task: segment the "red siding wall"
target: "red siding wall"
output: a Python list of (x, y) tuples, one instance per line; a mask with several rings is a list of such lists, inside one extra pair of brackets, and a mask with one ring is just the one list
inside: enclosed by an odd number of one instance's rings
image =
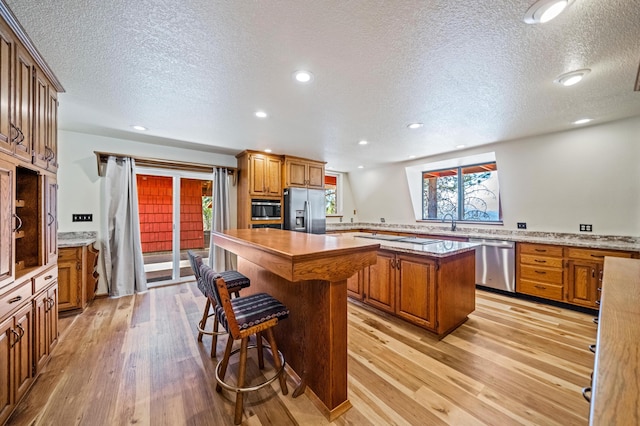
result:
[[(172, 213), (172, 178), (146, 175), (138, 175), (137, 180), (142, 249), (143, 253), (166, 251), (171, 251), (173, 218)], [(203, 222), (202, 215), (201, 180), (181, 179), (181, 232), (180, 245), (181, 249), (204, 248)]]

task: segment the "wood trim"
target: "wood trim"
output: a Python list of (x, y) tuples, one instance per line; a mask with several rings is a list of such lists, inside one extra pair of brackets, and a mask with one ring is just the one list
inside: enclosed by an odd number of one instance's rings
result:
[(228, 170), (231, 175), (235, 176), (238, 169), (233, 167), (224, 166), (180, 161), (154, 158), (140, 157), (123, 154), (94, 151), (97, 159), (98, 175), (102, 177), (104, 176), (104, 169), (103, 165), (107, 162), (109, 156), (113, 156), (119, 158), (131, 158), (135, 160), (137, 166), (155, 167), (173, 170), (193, 171), (194, 172), (213, 173), (214, 168), (224, 168)]
[(40, 53), (39, 52), (7, 4), (5, 4), (4, 0), (0, 0), (0, 15), (6, 22), (13, 31), (17, 37), (39, 66), (58, 93), (66, 92), (64, 88)]

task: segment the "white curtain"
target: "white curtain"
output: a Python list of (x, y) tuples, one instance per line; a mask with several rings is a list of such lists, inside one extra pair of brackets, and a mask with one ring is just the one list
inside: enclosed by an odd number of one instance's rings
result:
[(105, 209), (103, 223), (105, 271), (109, 294), (115, 297), (127, 295), (147, 290), (147, 285), (141, 246), (136, 177), (134, 169), (135, 161), (129, 158), (117, 159), (110, 155), (106, 167), (104, 193), (105, 197), (103, 205)]
[[(214, 172), (213, 183), (213, 210), (211, 231), (222, 231), (228, 229), (230, 225), (229, 192), (229, 177), (228, 170), (224, 168), (216, 168)], [(235, 269), (235, 257), (225, 250), (214, 245), (212, 232), (210, 244), (209, 264), (215, 271), (223, 271)]]

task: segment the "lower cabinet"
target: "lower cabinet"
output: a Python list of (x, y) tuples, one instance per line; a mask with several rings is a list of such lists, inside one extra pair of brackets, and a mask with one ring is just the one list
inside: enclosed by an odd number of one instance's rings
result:
[(444, 335), (466, 320), (468, 314), (475, 310), (475, 255), (473, 251), (443, 258), (433, 258), (426, 255), (415, 255), (385, 250), (379, 250), (377, 258), (377, 262), (347, 280), (347, 291), (348, 295), (382, 311), (387, 312), (439, 335)]
[(34, 350), (36, 371), (41, 372), (58, 340), (58, 311), (57, 307), (58, 291), (58, 287), (56, 283), (35, 297), (34, 301), (35, 323)]
[(17, 403), (28, 390), (35, 377), (33, 361), (33, 313), (31, 304), (28, 304), (0, 324), (0, 370), (2, 377), (0, 388), (0, 424), (4, 423)]
[(605, 256), (629, 258), (638, 257), (638, 253), (612, 250), (581, 248), (529, 243), (518, 243), (517, 254), (517, 282), (516, 289), (520, 293), (563, 302), (590, 308), (598, 308), (598, 304), (602, 282), (603, 266)]
[(96, 288), (98, 275), (95, 269), (97, 265), (98, 251), (91, 245), (83, 245), (85, 246), (65, 247), (59, 249), (58, 263), (59, 303), (58, 308), (59, 312), (76, 311), (82, 311), (94, 297)]

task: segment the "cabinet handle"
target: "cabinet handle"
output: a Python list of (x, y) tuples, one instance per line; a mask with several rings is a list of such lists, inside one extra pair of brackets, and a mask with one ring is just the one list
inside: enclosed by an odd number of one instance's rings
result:
[(49, 279), (53, 278), (53, 275), (49, 275), (44, 277), (45, 280), (49, 280)]
[(544, 260), (536, 259), (534, 261), (538, 263), (545, 263), (548, 261)]
[(591, 344), (593, 345), (589, 345), (589, 350), (593, 353), (597, 352), (596, 351), (596, 344)]
[(590, 403), (591, 401), (591, 391), (592, 391), (591, 387), (584, 387), (586, 388), (582, 388), (582, 394), (586, 401)]
[(51, 226), (55, 221), (55, 217), (49, 212), (47, 213), (50, 219), (50, 220), (47, 224), (47, 226)]
[(13, 343), (11, 344), (11, 348), (13, 348), (21, 339), (20, 335), (13, 329), (9, 330), (12, 332), (15, 337), (15, 339)]
[(598, 300), (594, 302), (596, 303), (595, 304), (598, 306), (600, 306), (601, 302)]
[(16, 135), (13, 139), (12, 137), (12, 142), (16, 143), (16, 145), (21, 145), (25, 138), (23, 133), (20, 128), (19, 128), (12, 123), (11, 126), (14, 130), (15, 129), (17, 134)]
[(596, 258), (603, 258), (606, 256), (602, 255), (598, 255), (590, 254), (591, 257)]
[(395, 259), (391, 259), (390, 264), (391, 264), (391, 268), (394, 269), (396, 268), (395, 263)]
[(21, 340), (25, 333), (24, 329), (21, 324), (18, 324), (17, 327), (20, 331), (20, 340)]
[(546, 249), (542, 249), (536, 248), (535, 251), (538, 252), (544, 252), (548, 251)]
[(595, 278), (595, 269), (592, 269), (592, 278)]
[(21, 300), (22, 300), (22, 295), (21, 297), (20, 295), (8, 300), (8, 303), (11, 304), (18, 302)]
[(536, 273), (541, 274), (546, 274), (546, 271), (541, 271), (535, 270)]
[(593, 317), (593, 323), (595, 324), (599, 324), (599, 317), (595, 317), (594, 319)]
[(535, 285), (534, 287), (539, 289), (546, 290), (546, 287), (544, 286), (539, 285)]
[(14, 228), (14, 232), (16, 232), (22, 228), (23, 223), (20, 217), (14, 213), (13, 216), (16, 219), (17, 223), (16, 227)]

